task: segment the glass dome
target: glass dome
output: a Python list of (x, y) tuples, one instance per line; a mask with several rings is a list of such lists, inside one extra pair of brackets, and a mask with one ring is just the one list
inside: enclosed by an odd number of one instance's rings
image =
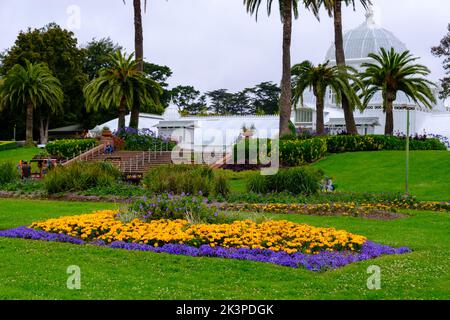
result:
[[(366, 59), (370, 53), (378, 53), (381, 48), (389, 49), (392, 47), (398, 52), (402, 52), (407, 50), (405, 44), (400, 41), (394, 34), (387, 30), (382, 28), (376, 24), (374, 20), (373, 12), (370, 8), (366, 14), (366, 21), (358, 27), (345, 33), (344, 36), (344, 47), (346, 59)], [(335, 46), (333, 44), (328, 51), (325, 60), (335, 61)]]

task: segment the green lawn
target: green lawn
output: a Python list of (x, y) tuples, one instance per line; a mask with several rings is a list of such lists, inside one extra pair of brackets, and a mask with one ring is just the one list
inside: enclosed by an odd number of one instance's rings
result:
[[(210, 258), (199, 258), (142, 252), (134, 252), (94, 247), (16, 239), (0, 238), (0, 299), (426, 299), (448, 299), (450, 288), (450, 214), (422, 212), (414, 212), (411, 217), (392, 221), (375, 221), (345, 217), (282, 216), (276, 217), (319, 226), (331, 226), (366, 235), (369, 239), (393, 246), (408, 246), (415, 251), (405, 255), (381, 257), (375, 260), (357, 263), (331, 272), (318, 273), (261, 263)], [(60, 202), (13, 200), (0, 200), (0, 230), (58, 216), (83, 213), (102, 208), (114, 208), (115, 204)], [(367, 267), (374, 264), (381, 267), (381, 290), (374, 291), (366, 289)], [(66, 289), (67, 274), (65, 269), (70, 265), (78, 265), (81, 269), (81, 291)]]
[(36, 147), (20, 147), (20, 148), (9, 150), (0, 151), (0, 162), (10, 162), (17, 163), (21, 160), (31, 160), (35, 155), (40, 153), (40, 149)]
[[(323, 169), (327, 175), (332, 177), (339, 191), (370, 192), (405, 192), (405, 152), (397, 151), (381, 151), (379, 152), (363, 152), (347, 153), (331, 155), (315, 164), (315, 167)], [(410, 158), (410, 192), (421, 200), (450, 201), (450, 152), (444, 151), (412, 151)]]

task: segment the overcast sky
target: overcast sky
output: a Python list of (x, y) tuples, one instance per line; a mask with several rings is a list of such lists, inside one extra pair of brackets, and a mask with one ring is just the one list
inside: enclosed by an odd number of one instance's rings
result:
[[(146, 59), (154, 63), (170, 66), (174, 72), (170, 85), (192, 85), (203, 91), (221, 88), (237, 91), (264, 81), (280, 82), (281, 76), (281, 42), (282, 28), (277, 9), (269, 19), (265, 11), (261, 11), (258, 22), (247, 14), (241, 0), (148, 0), (148, 7), (144, 18), (144, 46)], [(66, 28), (71, 27), (82, 46), (93, 38), (111, 37), (130, 52), (134, 51), (134, 33), (132, 0), (128, 0), (126, 6), (119, 0), (0, 0), (0, 51), (12, 46), (19, 31), (32, 27), (41, 27), (50, 22), (55, 22)], [(376, 21), (392, 32), (416, 55), (422, 57), (421, 62), (431, 68), (433, 80), (443, 76), (441, 61), (430, 54), (430, 47), (437, 45), (446, 32), (447, 25), (450, 21), (450, 0), (375, 0)], [(320, 23), (308, 12), (304, 10), (294, 25), (292, 52), (293, 63), (308, 59), (316, 63), (322, 62), (334, 38), (332, 20), (323, 12)], [(358, 6), (355, 13), (350, 7), (344, 13), (344, 30), (352, 29), (364, 21), (364, 10)], [(79, 26), (76, 12), (80, 10)]]

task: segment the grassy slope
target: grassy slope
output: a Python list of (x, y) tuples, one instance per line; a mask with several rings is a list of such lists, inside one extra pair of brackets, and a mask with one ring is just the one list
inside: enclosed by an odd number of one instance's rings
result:
[(20, 160), (30, 160), (34, 157), (33, 156), (39, 153), (41, 149), (34, 147), (20, 147), (20, 148), (9, 150), (0, 151), (0, 162), (6, 162), (11, 161), (9, 162), (19, 163)]
[[(348, 266), (339, 270), (319, 274), (304, 270), (297, 270), (268, 264), (212, 258), (199, 258), (117, 250), (15, 239), (0, 239), (0, 280), (0, 299), (114, 299), (310, 299), (353, 299), (448, 298), (450, 266), (449, 255), (450, 249), (449, 214), (417, 213), (411, 218), (392, 221), (372, 221), (356, 218), (299, 216), (277, 217), (319, 226), (331, 226), (366, 235), (372, 240), (395, 246), (407, 245), (414, 249), (414, 253), (398, 256), (389, 256)], [(108, 207), (114, 207), (114, 204), (72, 203), (61, 202), (0, 200), (0, 230), (60, 215), (75, 214)], [(381, 266), (382, 289), (378, 291), (366, 290), (366, 268), (373, 264)], [(66, 289), (67, 274), (65, 269), (70, 265), (80, 265), (82, 290), (74, 291)]]
[[(393, 151), (382, 151), (380, 152), (366, 152), (348, 153), (332, 155), (313, 165), (316, 167), (323, 169), (327, 175), (332, 177), (339, 190), (360, 192), (364, 191), (369, 192), (404, 192), (405, 188), (405, 153)], [(414, 195), (423, 200), (450, 201), (450, 152), (444, 151), (412, 151), (410, 158), (410, 192)]]

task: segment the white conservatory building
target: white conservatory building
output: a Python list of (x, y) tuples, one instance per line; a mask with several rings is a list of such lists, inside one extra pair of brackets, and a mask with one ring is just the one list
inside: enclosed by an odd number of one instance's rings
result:
[[(361, 71), (361, 63), (375, 62), (367, 56), (371, 53), (378, 53), (381, 47), (387, 49), (393, 48), (398, 52), (406, 51), (407, 47), (389, 31), (376, 24), (374, 20), (373, 11), (369, 9), (366, 15), (366, 21), (356, 28), (344, 33), (344, 47), (347, 65)], [(416, 133), (439, 134), (450, 138), (450, 108), (446, 108), (443, 101), (438, 98), (440, 88), (435, 88), (434, 93), (438, 102), (431, 110), (417, 105), (401, 92), (397, 94), (397, 99), (394, 103), (394, 132), (406, 133), (406, 106), (411, 110), (410, 129), (412, 134)], [(380, 91), (369, 103), (367, 109), (362, 112), (358, 110), (354, 112), (355, 121), (360, 134), (384, 134), (385, 120), (385, 115), (383, 111), (383, 99)], [(336, 104), (334, 97), (330, 90), (325, 100), (325, 111), (324, 118), (325, 126), (332, 134), (345, 130), (345, 120), (341, 106)], [(293, 120), (297, 127), (315, 129), (315, 96), (311, 93), (305, 93), (303, 106), (297, 106)], [(335, 54), (335, 48), (334, 43), (329, 49), (324, 60), (336, 65)]]
[[(255, 128), (253, 137), (266, 138), (273, 138), (277, 136), (279, 128), (279, 115), (217, 116), (181, 116), (176, 105), (170, 105), (163, 115), (141, 114), (139, 124), (141, 128), (150, 129), (162, 136), (171, 137), (183, 144), (185, 149), (192, 149), (197, 150), (206, 146), (216, 149), (227, 150), (244, 134), (242, 128)], [(344, 33), (344, 45), (347, 64), (357, 69), (361, 69), (361, 64), (372, 60), (367, 56), (373, 52), (378, 52), (380, 48), (390, 49), (392, 47), (397, 51), (403, 51), (407, 50), (406, 46), (389, 31), (377, 25), (374, 21), (373, 13), (370, 9), (366, 14), (366, 21), (356, 28)], [(404, 94), (399, 92), (397, 99), (394, 103), (394, 131), (406, 133), (406, 116), (405, 105), (411, 109), (410, 121), (412, 134), (439, 134), (450, 138), (450, 108), (444, 106), (444, 101), (439, 100), (432, 110), (425, 109), (409, 100)], [(362, 112), (358, 110), (354, 112), (355, 121), (360, 134), (384, 134), (385, 117), (381, 92), (371, 100), (367, 109)], [(303, 105), (293, 108), (291, 119), (297, 128), (315, 129), (315, 98), (311, 92), (305, 94)], [(333, 134), (345, 130), (345, 123), (344, 114), (341, 106), (335, 103), (333, 96), (330, 92), (327, 96), (325, 102), (324, 120), (326, 128)], [(325, 60), (335, 64), (335, 49), (333, 44), (326, 55)], [(95, 128), (98, 129), (106, 126), (113, 130), (117, 129), (118, 121), (116, 119)], [(438, 98), (439, 89), (435, 88), (435, 94)]]

